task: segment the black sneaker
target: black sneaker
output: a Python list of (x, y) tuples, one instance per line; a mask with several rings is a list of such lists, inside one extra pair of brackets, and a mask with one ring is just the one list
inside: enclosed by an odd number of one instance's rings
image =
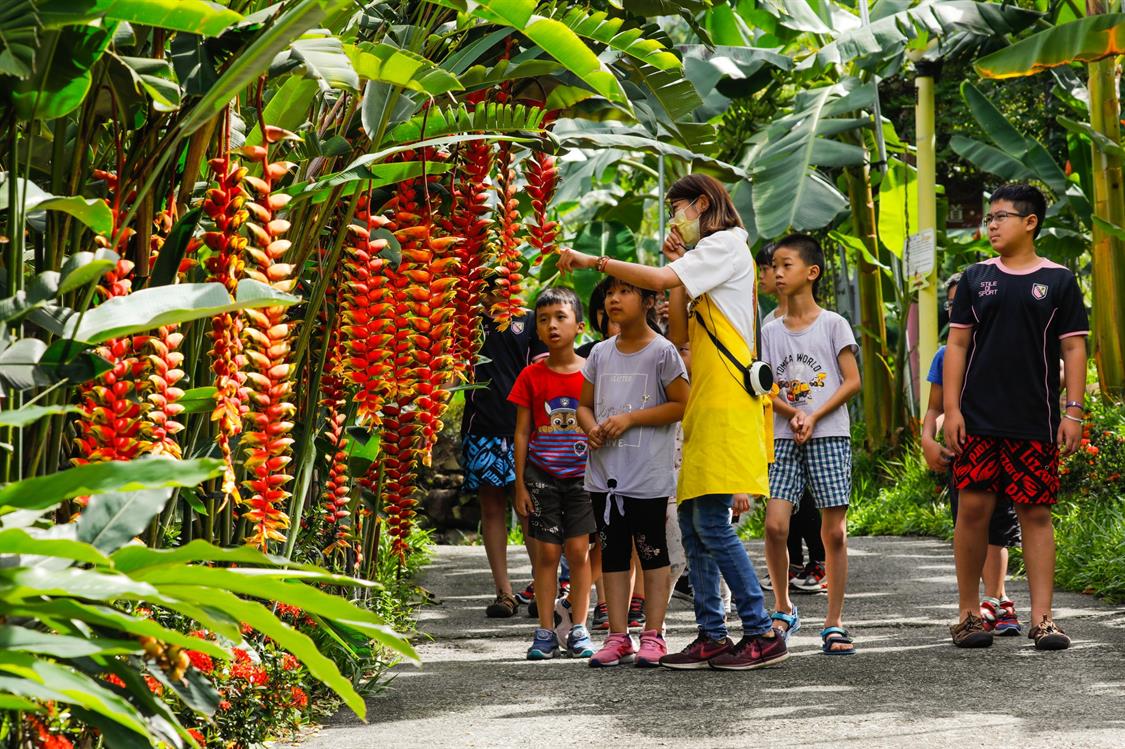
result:
[(592, 615), (591, 625), (591, 629), (597, 631), (609, 631), (609, 625), (608, 607), (606, 602), (597, 602)]
[(993, 634), (985, 629), (983, 621), (980, 617), (970, 613), (961, 621), (957, 624), (949, 627), (953, 642), (957, 647), (968, 648), (979, 648), (990, 647), (993, 643)]
[(486, 616), (490, 618), (508, 618), (514, 616), (518, 609), (518, 604), (514, 596), (504, 593), (499, 593), (496, 598), (495, 601), (486, 608)]
[(672, 596), (680, 600), (690, 603), (694, 603), (694, 595), (689, 576), (685, 573), (679, 577), (674, 586)]
[(631, 599), (628, 614), (628, 622), (627, 626), (631, 628), (643, 628), (646, 619), (644, 608), (645, 598), (634, 595)]
[(523, 590), (515, 594), (514, 597), (519, 604), (526, 605), (534, 601), (534, 583), (532, 582)]

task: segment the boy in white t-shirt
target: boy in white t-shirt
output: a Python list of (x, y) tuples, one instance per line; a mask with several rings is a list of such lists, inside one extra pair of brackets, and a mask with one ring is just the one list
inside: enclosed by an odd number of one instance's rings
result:
[(846, 655), (856, 652), (850, 637), (840, 624), (847, 576), (846, 515), (851, 489), (850, 421), (845, 403), (860, 390), (856, 342), (849, 323), (838, 314), (818, 307), (814, 296), (824, 265), (823, 251), (814, 238), (795, 233), (779, 241), (773, 252), (773, 265), (778, 293), (787, 296), (786, 315), (764, 326), (762, 333), (764, 359), (772, 365), (780, 392), (774, 400), (774, 462), (770, 467), (770, 497), (766, 511), (766, 559), (773, 582), (777, 610), (772, 616), (775, 628), (787, 638), (800, 627), (800, 618), (788, 595), (789, 556), (787, 542), (791, 518), (808, 484), (822, 517), (822, 535), (826, 556), (828, 610), (821, 635), (823, 654)]

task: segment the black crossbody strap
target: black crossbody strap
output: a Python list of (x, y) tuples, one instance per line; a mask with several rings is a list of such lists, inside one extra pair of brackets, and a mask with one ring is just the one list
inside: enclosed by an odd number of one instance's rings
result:
[(744, 376), (748, 374), (749, 370), (745, 365), (741, 364), (733, 354), (729, 350), (708, 327), (705, 323), (702, 316), (697, 309), (694, 313), (698, 322), (716, 347)]

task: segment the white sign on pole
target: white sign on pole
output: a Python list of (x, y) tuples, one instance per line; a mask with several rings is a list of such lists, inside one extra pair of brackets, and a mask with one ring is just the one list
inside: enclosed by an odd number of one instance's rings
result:
[(927, 287), (929, 283), (929, 277), (935, 267), (936, 257), (936, 232), (931, 228), (909, 236), (905, 254), (905, 264), (909, 287), (913, 292)]

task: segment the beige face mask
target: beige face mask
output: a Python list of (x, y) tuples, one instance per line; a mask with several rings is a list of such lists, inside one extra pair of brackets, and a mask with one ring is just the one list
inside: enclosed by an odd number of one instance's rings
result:
[[(686, 246), (691, 247), (698, 243), (700, 236), (700, 218), (688, 219), (686, 216), (686, 208), (678, 211), (669, 223), (669, 227), (677, 229), (680, 236)], [(695, 204), (694, 200), (688, 207)]]

